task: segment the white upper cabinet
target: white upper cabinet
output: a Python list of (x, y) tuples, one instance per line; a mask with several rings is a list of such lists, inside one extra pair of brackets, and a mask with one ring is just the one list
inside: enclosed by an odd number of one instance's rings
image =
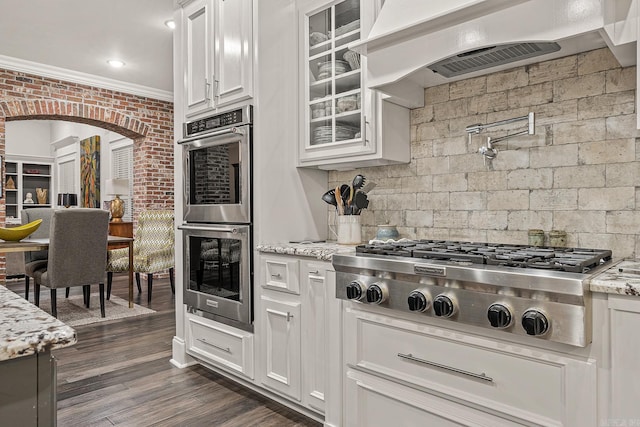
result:
[[(349, 44), (360, 40), (371, 27), (375, 14), (375, 2), (371, 0), (344, 0), (321, 3), (307, 0), (298, 0), (300, 24), (300, 109), (301, 130), (299, 152), (299, 166), (310, 166), (325, 169), (349, 169), (357, 167), (409, 162), (409, 110), (382, 100), (381, 95), (374, 91), (366, 90), (366, 58), (349, 48)], [(393, 127), (393, 135), (388, 131)]]
[(214, 102), (217, 107), (227, 106), (252, 97), (253, 93), (252, 14), (252, 0), (222, 0), (216, 2), (216, 43), (214, 59)]
[(184, 33), (183, 41), (185, 61), (183, 62), (186, 74), (185, 79), (185, 111), (187, 116), (192, 116), (212, 108), (211, 95), (212, 72), (213, 40), (211, 33), (211, 20), (213, 13), (211, 9), (212, 5), (211, 1), (199, 1), (188, 4), (184, 9), (184, 23), (183, 27)]
[(183, 5), (182, 42), (185, 83), (184, 102), (184, 111), (187, 119), (241, 102), (253, 96), (253, 38), (252, 0), (196, 0)]

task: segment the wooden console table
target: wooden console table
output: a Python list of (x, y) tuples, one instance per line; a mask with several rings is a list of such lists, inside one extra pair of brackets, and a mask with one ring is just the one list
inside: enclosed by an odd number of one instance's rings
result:
[(109, 222), (109, 235), (116, 236), (133, 238), (133, 222), (115, 222), (111, 221), (113, 222)]

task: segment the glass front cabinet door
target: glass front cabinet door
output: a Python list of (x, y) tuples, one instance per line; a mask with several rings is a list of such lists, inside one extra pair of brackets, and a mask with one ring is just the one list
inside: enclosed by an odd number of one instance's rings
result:
[[(371, 0), (343, 0), (326, 3), (318, 8), (318, 1), (299, 1), (303, 51), (301, 55), (300, 87), (302, 122), (299, 155), (300, 166), (315, 166), (329, 169), (401, 162), (409, 162), (409, 110), (383, 101), (382, 95), (365, 87), (366, 58), (350, 48), (350, 44), (358, 41), (368, 33), (375, 15), (375, 2)], [(385, 161), (385, 151), (378, 127), (387, 119), (397, 119), (406, 129), (406, 137), (401, 151)], [(390, 117), (381, 117), (382, 111), (393, 110)]]

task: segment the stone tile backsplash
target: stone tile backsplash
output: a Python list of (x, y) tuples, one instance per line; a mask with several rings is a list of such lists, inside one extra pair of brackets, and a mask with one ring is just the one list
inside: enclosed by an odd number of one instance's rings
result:
[[(409, 164), (367, 168), (356, 171), (332, 171), (329, 175), (329, 187), (351, 180), (355, 173), (361, 173), (378, 185), (369, 195), (371, 205), (362, 213), (363, 239), (373, 239), (377, 224), (396, 224), (402, 237), (473, 240), (527, 244), (529, 228), (556, 229), (567, 231), (567, 245), (612, 249), (615, 257), (630, 257), (640, 253), (640, 210), (635, 211), (640, 202), (640, 144), (637, 140), (635, 101), (636, 67), (622, 68), (607, 48), (425, 89), (425, 106), (411, 111), (411, 160)], [(499, 155), (488, 168), (477, 150), (486, 143), (486, 135), (495, 138), (522, 128), (524, 121), (474, 135), (470, 145), (464, 127), (476, 123), (486, 123), (525, 115), (530, 111), (536, 112), (536, 135), (516, 137), (497, 145)]]

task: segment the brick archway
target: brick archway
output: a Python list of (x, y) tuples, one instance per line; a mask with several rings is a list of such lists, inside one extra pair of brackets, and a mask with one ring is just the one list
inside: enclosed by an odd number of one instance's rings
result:
[[(172, 209), (174, 205), (173, 145), (174, 141), (173, 116), (173, 103), (111, 90), (0, 68), (0, 156), (5, 156), (5, 130), (7, 121), (24, 120), (57, 120), (83, 123), (112, 131), (134, 140), (134, 213), (134, 220), (143, 209)], [(0, 227), (5, 223), (5, 197), (0, 198)], [(4, 256), (0, 253), (0, 282), (5, 278)], [(0, 179), (5, 180), (4, 168)]]
[(4, 147), (4, 121), (21, 120), (59, 120), (77, 122), (103, 128), (120, 134), (130, 139), (137, 140), (145, 137), (149, 131), (149, 126), (135, 118), (117, 111), (105, 107), (58, 100), (31, 100), (17, 100), (0, 102), (0, 144)]

